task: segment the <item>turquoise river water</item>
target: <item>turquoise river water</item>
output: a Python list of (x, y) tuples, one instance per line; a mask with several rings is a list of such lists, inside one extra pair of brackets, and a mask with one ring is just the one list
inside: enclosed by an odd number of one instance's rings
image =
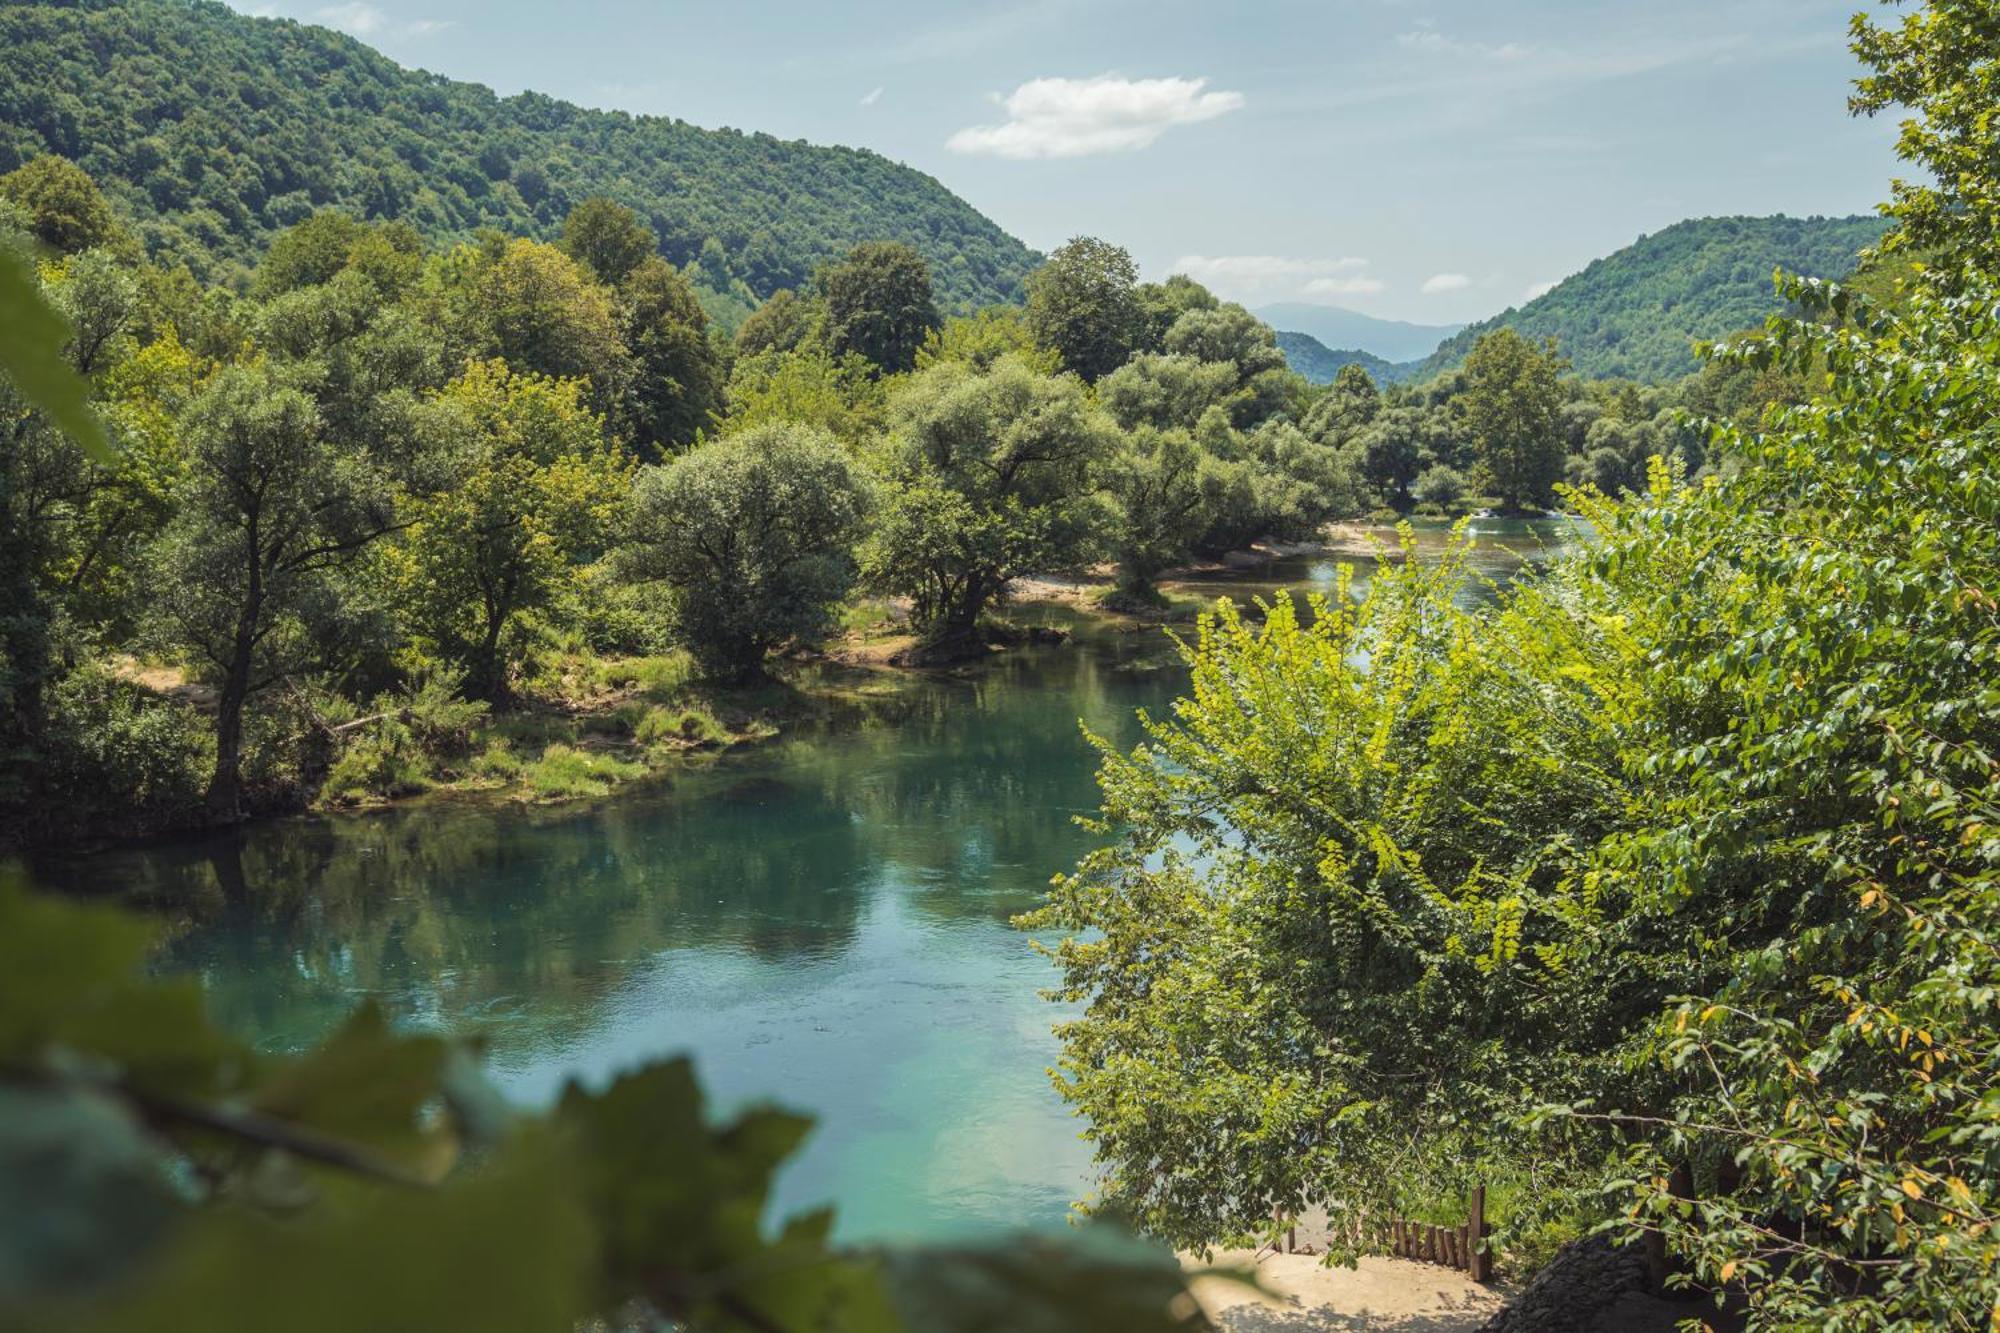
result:
[[(173, 905), (158, 967), (200, 976), (222, 1020), (271, 1049), (307, 1046), (364, 997), (380, 1001), (403, 1024), (486, 1034), (494, 1078), (527, 1105), (551, 1099), (570, 1078), (598, 1081), (648, 1058), (688, 1051), (722, 1107), (767, 1099), (816, 1114), (819, 1128), (780, 1182), (780, 1211), (833, 1200), (845, 1237), (940, 1237), (997, 1227), (1056, 1226), (1091, 1183), (1090, 1149), (1048, 1081), (1059, 1009), (1038, 997), (1053, 973), (1010, 922), (1090, 845), (1072, 819), (1095, 808), (1094, 759), (1077, 724), (1129, 745), (1139, 708), (1162, 709), (1185, 685), (1185, 671), (1164, 632), (1089, 629), (1064, 646), (1016, 650), (959, 672), (906, 678), (856, 695), (823, 720), (601, 805), (539, 808), (437, 800), (373, 814), (276, 820), (221, 836), (43, 862), (32, 869), (46, 883)], [(1563, 543), (1565, 526), (1484, 522), (1475, 568), (1501, 581)], [(1205, 594), (1250, 596), (1333, 584), (1335, 560), (1290, 558), (1244, 579), (1183, 586)]]

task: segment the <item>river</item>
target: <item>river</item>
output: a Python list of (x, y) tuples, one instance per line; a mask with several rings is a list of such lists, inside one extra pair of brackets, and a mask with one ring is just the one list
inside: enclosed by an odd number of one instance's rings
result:
[[(362, 999), (377, 999), (403, 1024), (485, 1035), (496, 1082), (525, 1105), (548, 1101), (573, 1077), (595, 1083), (645, 1060), (685, 1050), (721, 1107), (767, 1099), (817, 1115), (818, 1129), (778, 1186), (780, 1212), (832, 1200), (845, 1238), (937, 1238), (1004, 1226), (1057, 1226), (1092, 1179), (1088, 1145), (1047, 1080), (1059, 1010), (1037, 996), (1054, 974), (1009, 922), (1091, 843), (1072, 819), (1095, 808), (1094, 760), (1077, 723), (1126, 745), (1138, 737), (1137, 709), (1162, 709), (1186, 683), (1174, 646), (1159, 629), (1117, 633), (1099, 625), (1061, 646), (1016, 650), (957, 673), (866, 677), (827, 718), (600, 805), (537, 808), (440, 799), (371, 814), (281, 819), (218, 836), (41, 862), (31, 869), (44, 883), (172, 906), (158, 968), (200, 977), (221, 1020), (269, 1049), (308, 1046)], [(1474, 558), (1476, 573), (1500, 581), (1562, 544), (1567, 525), (1486, 522)], [(1242, 597), (1333, 585), (1335, 560), (1299, 556), (1239, 579), (1185, 586)], [(1425, 524), (1419, 538), (1433, 549), (1443, 528)]]

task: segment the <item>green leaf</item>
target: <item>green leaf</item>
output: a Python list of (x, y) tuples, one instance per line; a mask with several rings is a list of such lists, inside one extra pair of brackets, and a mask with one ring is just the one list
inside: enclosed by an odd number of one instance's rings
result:
[(44, 411), (95, 461), (108, 467), (116, 464), (119, 456), (103, 426), (89, 404), (89, 385), (63, 360), (62, 349), (71, 335), (65, 320), (43, 299), (28, 261), (21, 255), (0, 245), (0, 370), (10, 377), (30, 402)]

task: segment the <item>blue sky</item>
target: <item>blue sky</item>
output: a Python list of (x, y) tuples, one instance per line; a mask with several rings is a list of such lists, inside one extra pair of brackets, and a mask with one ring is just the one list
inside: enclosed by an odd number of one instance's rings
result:
[(1303, 299), (1428, 323), (1491, 315), (1638, 236), (1687, 217), (1723, 213), (1844, 214), (1871, 210), (1894, 172), (1892, 121), (1851, 121), (1843, 105), (1855, 67), (1846, 49), (1846, 19), (1864, 0), (1213, 0), (1011, 0), (1007, 3), (797, 0), (573, 0), (557, 5), (509, 0), (235, 0), (239, 7), (342, 27), (402, 62), (512, 93), (527, 87), (581, 103), (872, 149), (931, 173), (1013, 233), (1042, 250), (1085, 232), (1128, 246), (1149, 277), (1188, 269), (1227, 296), (1255, 303)]

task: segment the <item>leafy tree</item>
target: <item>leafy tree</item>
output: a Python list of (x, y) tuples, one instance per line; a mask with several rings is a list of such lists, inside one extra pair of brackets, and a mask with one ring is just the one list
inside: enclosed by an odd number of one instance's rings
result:
[(1103, 473), (1117, 509), (1108, 544), (1117, 566), (1117, 593), (1120, 599), (1145, 606), (1161, 601), (1155, 582), (1163, 571), (1186, 559), (1210, 522), (1211, 493), (1216, 480), (1206, 471), (1204, 453), (1187, 432), (1143, 426), (1129, 432)]
[(65, 157), (50, 152), (0, 177), (0, 197), (18, 205), (25, 213), (34, 236), (57, 253), (67, 254), (107, 245), (117, 237), (118, 226), (109, 205), (89, 175)]
[(1144, 332), (1144, 317), (1137, 291), (1137, 269), (1128, 251), (1095, 238), (1077, 237), (1055, 251), (1029, 276), (1027, 312), (1036, 343), (1061, 355), (1063, 366), (1092, 384), (1124, 363), (1140, 345)]
[(1508, 327), (1483, 336), (1467, 359), (1464, 403), (1467, 425), (1503, 506), (1516, 511), (1541, 507), (1549, 501), (1553, 484), (1561, 477), (1564, 454), (1559, 415), (1564, 396), (1558, 379), (1564, 366), (1552, 341), (1539, 348)]
[(1233, 363), (1203, 361), (1191, 356), (1142, 352), (1099, 380), (1096, 391), (1100, 402), (1123, 427), (1132, 428), (1142, 424), (1193, 431), (1211, 409), (1227, 409), (1242, 377)]
[(218, 676), (215, 768), (207, 791), (210, 809), (225, 817), (242, 812), (243, 715), (248, 702), (301, 665), (310, 644), (304, 621), (329, 614), (339, 599), (333, 577), (396, 523), (390, 479), (378, 465), (359, 451), (328, 438), (315, 402), (274, 365), (225, 368), (190, 405), (181, 423), (188, 468), (176, 499), (177, 513), (163, 535), (155, 558), (160, 575), (154, 594), (159, 630), (168, 643), (191, 653)]
[(266, 299), (332, 281), (339, 273), (353, 268), (369, 278), (384, 296), (395, 296), (412, 284), (420, 273), (425, 248), (422, 236), (405, 224), (385, 222), (368, 223), (336, 210), (323, 210), (278, 234), (258, 266), (254, 288), (257, 295)]
[(740, 355), (753, 355), (769, 351), (789, 352), (818, 337), (822, 311), (811, 301), (799, 296), (789, 288), (781, 288), (770, 296), (736, 331), (736, 347)]
[(407, 505), (407, 531), (393, 562), (416, 629), (465, 672), (470, 694), (494, 702), (508, 694), (508, 636), (524, 615), (552, 611), (577, 578), (577, 568), (604, 552), (626, 487), (630, 468), (621, 450), (605, 442), (600, 421), (585, 405), (583, 383), (516, 372), (499, 361), (472, 364), (434, 399), (422, 421), (441, 486)]
[(1193, 310), (1215, 310), (1220, 304), (1218, 298), (1193, 279), (1183, 274), (1174, 274), (1162, 283), (1140, 283), (1134, 291), (1141, 313), (1141, 334), (1137, 349), (1150, 352), (1164, 351), (1167, 331), (1185, 314)]
[(893, 397), (882, 465), (891, 486), (863, 558), (868, 581), (888, 593), (911, 597), (923, 658), (946, 661), (981, 649), (979, 618), (1015, 576), (1076, 565), (1096, 549), (1104, 508), (1094, 489), (1099, 468), (1117, 446), (1117, 428), (1091, 405), (1082, 384), (1074, 376), (1049, 377), (1007, 358), (983, 373), (959, 363), (945, 363), (917, 375)]
[(1893, 182), (1893, 202), (1885, 209), (1899, 225), (1883, 248), (1940, 253), (1989, 273), (2000, 269), (2000, 131), (1989, 112), (2000, 96), (2000, 72), (1991, 58), (1997, 23), (1991, 6), (1979, 0), (1929, 0), (1892, 23), (1875, 22), (1862, 13), (1852, 19), (1853, 50), (1871, 72), (1858, 80), (1850, 105), (1855, 114), (1876, 115), (1900, 106), (1915, 113), (1902, 122), (1897, 143), (1898, 157), (1922, 170), (1918, 180)]
[(869, 500), (865, 475), (828, 432), (808, 426), (771, 423), (702, 446), (667, 465), (642, 471), (632, 494), (628, 544), (621, 562), (628, 578), (665, 582), (673, 598), (673, 633), (708, 674), (732, 680), (757, 675), (768, 652), (787, 643), (813, 643), (823, 636), (856, 577), (855, 549)]
[(630, 400), (625, 414), (634, 445), (653, 453), (684, 448), (713, 425), (723, 405), (723, 372), (708, 330), (708, 320), (690, 283), (676, 268), (656, 256), (648, 256), (630, 270), (619, 293), (620, 334), (632, 360)]
[(725, 422), (725, 434), (781, 423), (797, 423), (822, 428), (856, 449), (878, 432), (886, 418), (886, 390), (871, 364), (855, 353), (837, 360), (819, 346), (807, 344), (790, 353), (770, 352), (740, 356), (733, 368), (727, 392), (730, 409)]
[(619, 335), (617, 314), (611, 295), (561, 250), (531, 240), (500, 241), (490, 254), (483, 256), (458, 300), (464, 329), (478, 355), (504, 359), (512, 368), (554, 378), (591, 380), (600, 409), (614, 405), (630, 379), (629, 355)]
[(962, 362), (984, 371), (1004, 357), (1015, 357), (1051, 376), (1060, 370), (1060, 359), (1054, 353), (1038, 348), (1022, 311), (1015, 307), (991, 307), (971, 315), (951, 318), (928, 336), (917, 356), (916, 369), (926, 369), (943, 362)]
[(940, 324), (928, 267), (913, 248), (897, 242), (872, 242), (855, 247), (844, 260), (825, 269), (817, 276), (818, 291), (826, 312), (826, 332), (829, 348), (836, 357), (855, 352), (889, 374), (911, 370), (924, 341)]
[(619, 287), (642, 262), (657, 255), (656, 237), (633, 210), (604, 196), (594, 196), (578, 204), (565, 218), (561, 248), (606, 286)]
[(1316, 439), (1332, 444), (1344, 442), (1375, 421), (1383, 406), (1383, 396), (1370, 374), (1359, 365), (1350, 363), (1341, 367), (1327, 390), (1314, 401), (1302, 423), (1303, 428)]

